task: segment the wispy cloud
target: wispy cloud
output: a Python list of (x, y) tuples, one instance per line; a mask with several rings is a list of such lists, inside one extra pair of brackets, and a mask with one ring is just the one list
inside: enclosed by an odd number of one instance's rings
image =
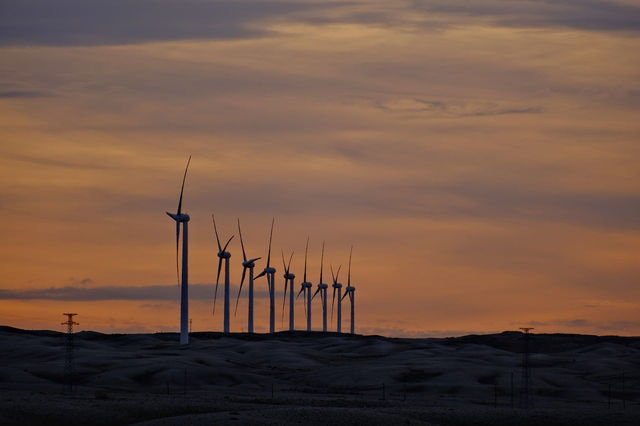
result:
[(396, 99), (370, 99), (371, 104), (374, 108), (407, 116), (428, 117), (442, 117), (457, 118), (479, 116), (491, 116), (511, 114), (535, 114), (543, 112), (543, 108), (535, 105), (521, 105), (491, 102), (479, 102), (475, 101), (459, 102), (440, 100), (432, 100), (417, 98), (398, 98)]

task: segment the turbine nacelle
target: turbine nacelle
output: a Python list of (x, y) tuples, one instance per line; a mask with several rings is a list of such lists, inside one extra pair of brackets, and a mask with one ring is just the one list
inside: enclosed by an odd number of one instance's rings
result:
[(321, 284), (318, 284), (318, 288), (321, 289), (327, 289), (328, 287), (328, 285), (323, 283), (319, 283)]
[(286, 279), (291, 280), (295, 279), (295, 274), (291, 273), (286, 273), (282, 276)]
[(190, 216), (187, 214), (175, 214), (168, 212), (165, 213), (177, 222), (187, 222), (190, 220)]
[(312, 287), (312, 283), (308, 282), (302, 282), (301, 285), (303, 288), (310, 288)]
[(221, 251), (216, 255), (222, 259), (229, 259), (231, 256), (230, 252), (224, 251)]
[(346, 298), (348, 296), (351, 298), (353, 298), (355, 290), (355, 287), (350, 285), (348, 285), (345, 289), (345, 291), (342, 297), (342, 299)]
[(262, 259), (260, 257), (258, 258), (256, 258), (244, 261), (241, 265), (245, 268), (254, 268), (255, 266), (255, 261)]
[(268, 268), (264, 268), (263, 272), (266, 273), (275, 273), (276, 271), (276, 269), (272, 267), (266, 267)]
[(332, 286), (334, 288), (342, 288), (342, 284), (340, 283), (333, 283)]

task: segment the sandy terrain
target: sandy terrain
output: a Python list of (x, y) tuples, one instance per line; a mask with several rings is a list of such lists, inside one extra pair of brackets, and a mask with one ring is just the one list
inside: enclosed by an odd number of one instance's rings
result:
[(385, 424), (393, 423), (447, 425), (480, 424), (640, 424), (640, 338), (604, 337), (577, 335), (533, 335), (531, 341), (532, 409), (519, 409), (523, 336), (517, 332), (443, 339), (394, 339), (377, 336), (351, 336), (328, 333), (282, 332), (271, 335), (193, 333), (188, 347), (179, 347), (177, 334), (129, 335), (107, 335), (88, 331), (75, 334), (74, 369), (74, 393), (65, 393), (64, 356), (64, 334), (48, 331), (27, 331), (0, 326), (0, 424), (214, 424)]

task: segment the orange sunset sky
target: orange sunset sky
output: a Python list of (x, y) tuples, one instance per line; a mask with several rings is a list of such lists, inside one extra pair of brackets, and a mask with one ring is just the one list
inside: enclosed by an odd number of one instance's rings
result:
[[(271, 217), (275, 217), (274, 243), (279, 331), (283, 282), (280, 250), (295, 251), (292, 267), (299, 288), (306, 237), (310, 237), (309, 275), (317, 284), (321, 242), (326, 239), (325, 268), (345, 266), (353, 243), (352, 283), (356, 286), (356, 332), (397, 336), (448, 336), (535, 327), (536, 332), (640, 335), (640, 2), (619, 0), (335, 1), (181, 0), (1, 0), (0, 5), (0, 269), (0, 325), (61, 330), (62, 312), (78, 312), (79, 329), (109, 332), (178, 331), (179, 297), (175, 266), (175, 224), (164, 212), (175, 210), (187, 156), (193, 155), (184, 193), (184, 210), (190, 214), (190, 312), (194, 331), (222, 329), (221, 292), (215, 318), (210, 314), (218, 257), (210, 216), (214, 211), (222, 239), (236, 232), (236, 217), (240, 218), (249, 257), (265, 256)], [(265, 278), (256, 282), (256, 332), (269, 327)], [(231, 243), (231, 283), (236, 290), (241, 276), (241, 252), (237, 235)], [(246, 302), (243, 297), (230, 330), (246, 331)], [(320, 302), (314, 299), (313, 329), (321, 329)], [(296, 304), (298, 329), (303, 327), (302, 300)]]

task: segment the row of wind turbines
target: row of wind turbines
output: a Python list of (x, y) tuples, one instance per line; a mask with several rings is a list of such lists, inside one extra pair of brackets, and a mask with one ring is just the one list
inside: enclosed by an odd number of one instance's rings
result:
[[(323, 282), (324, 240), (322, 245), (322, 249), (319, 281), (315, 293), (311, 295), (313, 284), (307, 280), (307, 261), (309, 238), (307, 238), (305, 250), (304, 275), (300, 290), (294, 299), (294, 285), (295, 275), (291, 271), (292, 252), (287, 264), (282, 250), (284, 276), (283, 311), (284, 316), (287, 293), (289, 293), (289, 330), (294, 331), (294, 300), (303, 295), (307, 331), (311, 331), (311, 302), (318, 294), (322, 305), (323, 319), (323, 332), (327, 332), (327, 284)], [(187, 344), (189, 340), (188, 329), (188, 229), (189, 215), (182, 212), (182, 203), (185, 181), (191, 158), (189, 157), (183, 177), (178, 206), (176, 214), (166, 212), (176, 223), (176, 268), (181, 289), (180, 336), (180, 344)], [(262, 272), (254, 277), (255, 264), (261, 257), (248, 259), (246, 255), (239, 218), (237, 222), (243, 256), (243, 271), (235, 308), (236, 313), (244, 282), (248, 271), (248, 333), (254, 333), (254, 280), (266, 276), (269, 298), (269, 333), (275, 333), (275, 268), (271, 266), (271, 254), (274, 220), (272, 220), (269, 241), (267, 263)], [(218, 266), (213, 309), (214, 313), (223, 260), (225, 273), (224, 280), (224, 298), (223, 327), (224, 333), (229, 333), (230, 303), (230, 290), (229, 273), (231, 253), (226, 250), (234, 236), (230, 237), (222, 247), (214, 217), (212, 213), (212, 220), (218, 248)], [(342, 299), (349, 297), (351, 312), (350, 333), (354, 334), (354, 304), (355, 288), (350, 281), (352, 250), (352, 246), (349, 257), (348, 280), (344, 295), (342, 292), (342, 284), (338, 282), (341, 266), (335, 275), (331, 266), (333, 285), (332, 317), (337, 294), (337, 319), (336, 332), (341, 333), (342, 309)], [(181, 274), (178, 260), (180, 251), (180, 224), (182, 224), (182, 267)]]

